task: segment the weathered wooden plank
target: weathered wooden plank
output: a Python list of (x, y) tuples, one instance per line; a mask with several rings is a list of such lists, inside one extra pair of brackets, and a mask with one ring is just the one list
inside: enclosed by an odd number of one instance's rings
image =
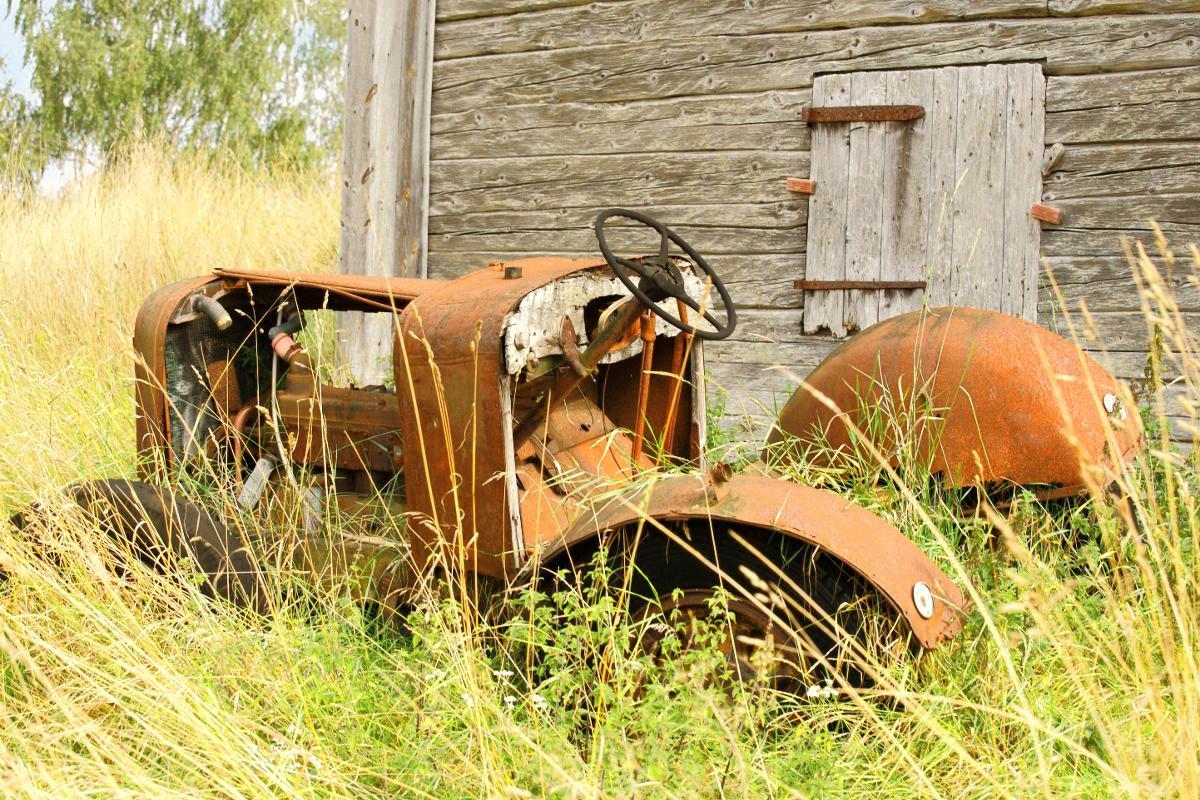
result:
[[(1150, 338), (1146, 320), (1140, 312), (1094, 312), (1090, 316), (1096, 326), (1091, 330), (1081, 329), (1082, 336), (1081, 345), (1088, 349), (1106, 349), (1110, 351), (1147, 351)], [(1069, 329), (1060, 313), (1043, 313), (1039, 318), (1039, 324), (1070, 338)], [(1189, 313), (1182, 314), (1183, 321), (1191, 330), (1200, 330), (1200, 313)], [(1083, 326), (1083, 319), (1076, 314), (1073, 318), (1077, 326)]]
[[(848, 203), (846, 211), (846, 239), (845, 278), (849, 280), (880, 280), (881, 231), (883, 214), (884, 152), (885, 123), (869, 122), (849, 123)], [(878, 295), (874, 291), (852, 290), (845, 293), (843, 314), (846, 331), (866, 329), (878, 321)], [(851, 104), (860, 106), (881, 104), (887, 101), (887, 76), (884, 72), (856, 73), (851, 76)], [(888, 164), (889, 172), (896, 166)]]
[(1156, 14), (1190, 12), (1200, 10), (1200, 1), (1196, 0), (1048, 0), (1048, 9), (1051, 14), (1061, 15), (1108, 14), (1120, 13), (1125, 14)]
[(1200, 70), (1192, 63), (1187, 67), (1123, 73), (1118, 79), (1110, 74), (1099, 74), (1051, 77), (1047, 86), (1047, 141), (1081, 142), (1200, 138)]
[[(1144, 381), (1147, 375), (1147, 350), (1115, 351), (1108, 352), (1092, 348), (1084, 348), (1088, 355), (1094, 359), (1115, 376), (1132, 383)], [(1172, 380), (1179, 376), (1177, 365), (1169, 362), (1164, 362), (1162, 375), (1164, 380)]]
[(747, 150), (809, 150), (809, 128), (798, 123), (803, 109), (811, 103), (811, 91), (805, 90), (666, 99), (623, 103), (563, 103), (510, 106), (507, 101), (454, 113), (435, 113), (433, 120), (433, 159), (469, 158), (502, 154), (508, 157), (587, 154)]
[[(804, 250), (806, 201), (789, 199), (778, 203), (764, 203), (658, 206), (649, 210), (697, 248), (704, 255), (737, 254), (798, 253)], [(431, 252), (597, 252), (592, 228), (597, 209), (563, 209), (553, 212), (507, 212), (460, 214), (430, 217)], [(617, 250), (630, 249), (641, 253), (654, 243), (645, 230), (629, 226), (614, 226), (610, 238)], [(786, 278), (789, 282), (800, 276), (790, 271)]]
[[(375, 0), (351, 0), (348, 16), (348, 50), (344, 125), (342, 183), (342, 215), (339, 270), (346, 274), (379, 274), (378, 250), (379, 228), (376, 203), (387, 172), (377, 169), (377, 162), (386, 145), (378, 140), (378, 119), (385, 111), (379, 107), (376, 61), (385, 55), (379, 52), (378, 6)], [(339, 360), (349, 366), (354, 381), (364, 385), (378, 382), (377, 371), (368, 368), (368, 359), (378, 359), (383, 346), (381, 326), (361, 312), (347, 312), (339, 315), (338, 327), (344, 332), (344, 346), (339, 347)]]
[(1160, 195), (1138, 195), (1063, 199), (1056, 203), (1064, 212), (1064, 227), (1079, 229), (1115, 229), (1129, 231), (1141, 231), (1150, 230), (1149, 220), (1154, 219), (1163, 230), (1178, 235), (1171, 237), (1183, 241), (1191, 241), (1200, 235), (1200, 193), (1176, 193)]
[(1130, 235), (1145, 235), (1145, 232), (1131, 232), (1114, 229), (1062, 228), (1053, 226), (1042, 229), (1040, 247), (1043, 257), (1057, 258), (1066, 257), (1096, 257), (1113, 256), (1123, 252), (1121, 243), (1122, 237)]
[[(1141, 311), (1141, 301), (1134, 269), (1124, 256), (1108, 257), (1049, 258), (1044, 261), (1049, 274), (1043, 274), (1039, 294), (1040, 307), (1043, 313), (1061, 311), (1065, 302), (1067, 309), (1078, 311), (1080, 302), (1085, 302), (1091, 311)], [(1168, 278), (1181, 309), (1187, 311), (1200, 311), (1200, 290), (1189, 272)], [(1167, 275), (1167, 268), (1156, 258), (1161, 274)]]
[(558, 156), (435, 161), (431, 163), (432, 182), (431, 213), (435, 215), (540, 209), (587, 208), (595, 212), (606, 206), (651, 207), (658, 204), (686, 202), (709, 203), (765, 202), (787, 199), (786, 177), (808, 172), (808, 154), (795, 152), (778, 153), (747, 151), (723, 153), (718, 156), (707, 153), (677, 153)]
[[(810, 213), (814, 222), (807, 230), (807, 256), (805, 278), (817, 280), (835, 280), (845, 278), (847, 206), (849, 198), (848, 171), (850, 126), (845, 124), (819, 126), (813, 133), (812, 161), (809, 173), (821, 190), (810, 198)], [(844, 313), (844, 292), (807, 292), (804, 296), (803, 330), (810, 333), (825, 329), (837, 336), (845, 336)], [(849, 75), (820, 77), (813, 89), (813, 100), (825, 105), (844, 104), (850, 100), (852, 87)]]
[(1117, 77), (1107, 73), (1049, 77), (1046, 88), (1046, 107), (1048, 113), (1079, 110), (1091, 111), (1156, 102), (1200, 99), (1200, 75), (1194, 64), (1178, 68), (1123, 72)]
[[(348, 274), (424, 275), (428, 190), (429, 128), (432, 69), (433, 7), (431, 0), (396, 2), (353, 0), (348, 20), (349, 52), (347, 67), (346, 140), (343, 169), (343, 225), (341, 269)], [(339, 324), (346, 334), (342, 354), (359, 386), (383, 383), (392, 339), (391, 321), (379, 315), (345, 314)]]
[[(984, 4), (967, 0), (929, 0), (914, 5), (885, 0), (864, 0), (850, 4), (831, 3), (826, 0), (760, 0), (749, 9), (744, 0), (675, 0), (667, 5), (658, 0), (634, 0), (532, 10), (522, 3), (521, 13), (444, 22), (439, 27), (437, 58), (457, 58), (480, 55), (677, 39), (681, 37), (751, 35), (885, 25), (904, 25), (968, 19), (1045, 15), (1045, 4), (1030, 0), (1001, 0)], [(492, 3), (495, 9), (509, 9), (508, 3)], [(472, 0), (471, 6), (478, 8), (479, 0)], [(452, 1), (451, 7), (459, 7), (459, 0)]]
[[(1079, 311), (1083, 303), (1091, 311), (1130, 311), (1139, 309), (1140, 298), (1135, 281), (1131, 275), (1122, 279), (1098, 280), (1058, 285), (1057, 291), (1048, 284), (1042, 287), (1039, 298), (1039, 310), (1044, 313), (1063, 309)], [(1171, 283), (1179, 309), (1189, 312), (1200, 312), (1200, 291), (1195, 284), (1183, 278), (1175, 278)]]
[[(884, 174), (882, 194), (884, 212), (880, 244), (880, 280), (926, 279), (927, 268), (926, 237), (929, 186), (927, 182), (932, 136), (928, 114), (910, 124), (883, 126), (883, 160)], [(933, 96), (934, 70), (887, 72), (887, 103), (928, 105)], [(924, 299), (924, 291), (884, 291), (877, 292), (878, 320), (919, 308)]]
[[(792, 253), (773, 254), (738, 254), (705, 256), (726, 285), (737, 308), (796, 309), (792, 312), (798, 320), (801, 296), (791, 285), (794, 276), (803, 272), (804, 255)], [(482, 268), (495, 261), (509, 261), (521, 258), (552, 255), (576, 258), (599, 259), (600, 255), (593, 243), (590, 249), (576, 252), (557, 247), (536, 251), (517, 252), (495, 251), (472, 252), (454, 251), (433, 251), (430, 260), (430, 273), (436, 277), (454, 276)]]
[(366, 268), (372, 235), (370, 205), (371, 188), (374, 180), (374, 162), (371, 118), (375, 107), (373, 102), (377, 92), (373, 77), (375, 0), (351, 0), (348, 15), (348, 52), (344, 114), (342, 189), (342, 218), (340, 251), (341, 271), (347, 273)]
[(418, 276), (426, 275), (427, 229), (430, 201), (430, 125), (432, 105), (432, 59), (435, 23), (435, 0), (410, 0), (402, 4), (397, 23), (400, 29), (399, 58), (393, 69), (401, 75), (398, 130), (399, 139), (396, 163), (398, 185), (394, 195), (396, 226), (396, 265), (392, 274)]
[(995, 174), (994, 166), (997, 160), (1003, 165), (1003, 153), (998, 160), (994, 157), (998, 138), (1002, 148), (1004, 137), (998, 137), (1003, 123), (1003, 99), (996, 81), (997, 73), (1003, 86), (1003, 72), (996, 73), (989, 67), (970, 67), (958, 70), (958, 98), (956, 147), (954, 157), (959, 178), (952, 209), (953, 239), (951, 258), (950, 297), (953, 304), (979, 308), (992, 308), (998, 298), (993, 286), (992, 265), (995, 261), (995, 208), (991, 205), (997, 197), (1001, 178)]
[(438, 22), (460, 19), (466, 19), (478, 17), (507, 16), (561, 8), (570, 8), (587, 5), (595, 0), (441, 0), (437, 6), (437, 18)]
[(1046, 66), (1047, 73), (1069, 74), (1191, 66), (1200, 58), (1200, 39), (1194, 33), (1200, 14), (942, 23), (927, 25), (862, 28), (850, 34), (840, 31), (774, 34), (753, 37), (715, 36), (448, 60), (435, 64), (435, 106), (440, 113), (460, 112), (504, 102), (513, 104), (551, 102), (615, 102), (686, 95), (706, 95), (804, 88), (812, 85), (813, 74), (874, 69), (923, 68), (974, 63), (1037, 61), (1054, 54)]
[(998, 308), (1005, 313), (1031, 320), (1036, 319), (1040, 226), (1029, 214), (1029, 207), (1039, 200), (1042, 192), (1041, 159), (1043, 148), (1045, 82), (1039, 65), (1013, 65), (1004, 69), (1007, 80), (1004, 140), (1003, 201), (1003, 240), (1001, 258), (990, 266), (1000, 282)]
[(1042, 197), (1048, 201), (1070, 198), (1140, 194), (1148, 195), (1195, 192), (1200, 185), (1200, 141), (1177, 142), (1074, 145), (1066, 149), (1055, 171), (1047, 178)]
[[(1039, 287), (1044, 288), (1051, 286), (1051, 278), (1060, 285), (1082, 284), (1092, 282), (1125, 281), (1132, 283), (1133, 275), (1131, 265), (1124, 255), (1107, 255), (1109, 256), (1047, 257), (1042, 259), (1039, 268)], [(1136, 307), (1137, 299), (1133, 299), (1130, 308)]]
[(957, 144), (958, 74), (956, 70), (944, 69), (933, 72), (933, 93), (926, 116), (931, 132), (929, 164), (929, 187), (924, 214), (926, 221), (926, 251), (931, 284), (926, 296), (932, 306), (945, 306), (951, 303), (950, 283), (953, 267), (954, 219), (953, 208), (959, 177), (955, 155)]
[(1164, 139), (1200, 139), (1200, 99), (1180, 99), (1175, 100), (1053, 112), (1047, 115), (1047, 140), (1067, 143), (1133, 141)]
[(840, 340), (829, 336), (813, 336), (804, 332), (801, 323), (801, 315), (791, 309), (753, 309), (739, 315), (739, 325), (730, 338), (731, 341), (765, 343), (775, 345), (801, 345), (815, 341), (829, 341), (836, 343)]

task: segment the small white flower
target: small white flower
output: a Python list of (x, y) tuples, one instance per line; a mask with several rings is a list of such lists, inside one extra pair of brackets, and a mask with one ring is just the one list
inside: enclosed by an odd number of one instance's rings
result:
[(309, 754), (309, 759), (310, 763), (315, 767), (319, 769), (323, 768), (323, 763), (317, 756)]
[(807, 687), (806, 693), (806, 697), (813, 699), (831, 697), (835, 697), (839, 694), (839, 690), (833, 687), (833, 678), (825, 678), (825, 685), (811, 685)]
[(531, 700), (535, 708), (542, 710), (548, 708), (548, 702), (538, 693), (535, 692), (531, 694)]
[(440, 680), (444, 675), (444, 671), (440, 669), (435, 669), (425, 675), (425, 681), (433, 681)]
[(514, 708), (517, 698), (511, 695), (507, 695), (503, 698), (507, 709), (510, 711)]
[(507, 685), (514, 674), (512, 670), (493, 670), (493, 675), (502, 682)]
[(470, 694), (466, 692), (461, 692), (461, 698), (464, 705), (467, 709), (473, 708), (474, 701)]

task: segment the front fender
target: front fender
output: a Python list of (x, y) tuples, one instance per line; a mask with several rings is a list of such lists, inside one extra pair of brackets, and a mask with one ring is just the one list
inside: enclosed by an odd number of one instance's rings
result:
[[(779, 532), (825, 551), (865, 578), (904, 618), (918, 643), (930, 650), (960, 632), (967, 603), (962, 591), (912, 542), (897, 529), (865, 509), (836, 494), (775, 479), (747, 475), (735, 476), (723, 483), (716, 483), (706, 476), (686, 475), (661, 478), (587, 509), (575, 518), (562, 536), (539, 549), (530, 563), (547, 563), (575, 545), (644, 520), (718, 520)], [(926, 619), (916, 608), (914, 586), (920, 581), (931, 589), (934, 597), (933, 613)]]

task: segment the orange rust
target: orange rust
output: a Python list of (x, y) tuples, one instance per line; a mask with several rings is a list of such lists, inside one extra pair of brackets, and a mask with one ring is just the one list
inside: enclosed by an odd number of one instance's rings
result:
[(346, 300), (364, 302), (373, 307), (382, 306), (381, 310), (402, 309), (420, 294), (444, 286), (445, 281), (430, 279), (359, 275), (292, 273), (238, 268), (240, 269), (218, 269), (215, 274), (232, 284), (247, 284), (278, 289), (289, 289), (314, 298), (316, 307), (320, 306), (322, 294), (329, 293), (337, 299), (327, 307), (336, 308)]
[(1060, 224), (1064, 215), (1060, 208), (1041, 203), (1037, 203), (1031, 206), (1030, 214), (1036, 219), (1052, 224)]
[[(631, 476), (653, 474), (654, 465), (640, 453), (639, 437), (629, 434), (640, 422), (642, 434), (688, 440), (676, 456), (698, 460), (692, 394), (681, 396), (683, 385), (700, 378), (691, 372), (692, 337), (678, 337), (674, 348), (654, 348), (653, 320), (632, 324), (641, 312), (634, 303), (618, 304), (614, 324), (588, 333), (589, 349), (544, 371), (508, 376), (503, 355), (506, 319), (529, 292), (568, 275), (608, 268), (604, 261), (539, 258), (511, 262), (446, 281), (228, 271), (182, 283), (154, 295), (138, 317), (137, 343), (159, 388), (150, 391), (150, 379), (138, 381), (139, 447), (171, 456), (165, 400), (164, 344), (169, 326), (190, 324), (184, 305), (197, 289), (219, 297), (236, 322), (217, 342), (222, 348), (240, 341), (245, 349), (202, 364), (222, 413), (234, 412), (233, 465), (243, 467), (242, 455), (287, 459), (319, 475), (366, 506), (376, 495), (391, 515), (411, 510), (405, 529), (416, 568), (426, 568), (438, 554), (476, 574), (508, 582), (519, 575), (533, 553), (552, 553), (645, 514), (665, 520), (705, 518), (781, 532), (829, 552), (874, 585), (903, 614), (918, 641), (930, 647), (958, 629), (962, 596), (945, 575), (895, 528), (835, 495), (763, 478), (739, 477), (718, 465), (715, 474), (658, 478), (652, 491), (631, 486)], [(396, 310), (395, 392), (320, 386), (303, 350), (282, 339), (284, 360), (272, 352), (269, 331), (284, 304), (295, 309)], [(946, 606), (929, 620), (913, 615), (912, 583), (928, 583)], [(642, 355), (599, 366), (600, 355), (629, 333), (643, 339)], [(258, 407), (273, 408), (271, 424), (252, 425)], [(612, 505), (617, 496), (636, 500), (637, 513)], [(399, 590), (399, 578), (384, 584), (389, 598)], [(564, 352), (571, 351), (569, 326), (563, 325)], [(516, 435), (528, 419), (536, 422), (526, 437)]]
[(164, 466), (172, 465), (172, 456), (168, 444), (170, 440), (170, 422), (167, 410), (167, 400), (163, 390), (166, 384), (165, 361), (165, 346), (168, 322), (187, 298), (193, 293), (217, 285), (217, 279), (211, 276), (201, 276), (174, 283), (151, 294), (139, 310), (134, 327), (134, 347), (139, 356), (135, 364), (136, 440), (139, 476), (148, 480), (154, 468), (156, 459), (162, 458)]
[[(693, 338), (685, 332), (681, 332), (676, 336), (672, 357), (671, 374), (673, 378), (664, 426), (663, 439), (663, 453), (673, 454), (676, 435), (675, 424), (681, 392), (684, 384), (684, 363), (691, 351)], [(688, 324), (688, 308), (682, 301), (676, 301), (680, 320)]]
[(787, 191), (791, 192), (807, 194), (813, 194), (815, 190), (815, 182), (809, 179), (795, 178), (790, 177), (786, 179), (786, 187)]
[[(647, 487), (634, 487), (621, 496), (603, 498), (596, 505), (583, 506), (559, 539), (542, 549), (538, 556), (543, 562), (596, 534), (642, 524), (647, 535), (656, 529), (646, 520), (716, 520), (769, 530), (775, 530), (826, 551), (866, 579), (901, 614), (919, 644), (929, 649), (951, 639), (961, 630), (969, 603), (962, 591), (926, 557), (916, 545), (889, 523), (834, 493), (763, 477), (745, 475), (731, 476), (721, 493), (715, 495), (711, 482), (698, 475), (660, 477)], [(926, 619), (916, 608), (912, 589), (918, 581), (930, 587), (936, 601), (933, 615)]]
[(637, 401), (633, 443), (633, 456), (635, 460), (639, 459), (643, 451), (647, 407), (650, 388), (650, 381), (653, 364), (654, 344), (656, 337), (654, 313), (648, 311), (641, 317), (640, 336), (643, 346), (641, 357), (642, 362)]
[[(851, 338), (814, 370), (785, 406), (768, 441), (768, 456), (790, 436), (808, 440), (818, 436), (827, 447), (813, 457), (827, 464), (833, 451), (851, 449), (850, 422), (863, 431), (877, 430), (874, 445), (895, 462), (895, 426), (871, 425), (871, 416), (883, 409), (906, 409), (900, 419), (909, 427), (919, 455), (950, 486), (1002, 484), (1081, 487), (1086, 483), (1080, 462), (1098, 464), (1110, 477), (1142, 447), (1144, 435), (1137, 411), (1130, 411), (1122, 422), (1104, 409), (1104, 395), (1123, 396), (1119, 382), (1075, 345), (1037, 325), (996, 312), (965, 308), (943, 308), (900, 315), (878, 324)], [(833, 412), (817, 398), (816, 393), (824, 394), (841, 413)]]
[(422, 566), (461, 530), (463, 538), (476, 541), (467, 566), (477, 573), (499, 578), (508, 575), (516, 562), (508, 497), (503, 476), (506, 472), (501, 401), (501, 344), (504, 319), (526, 294), (558, 278), (583, 269), (606, 269), (604, 261), (557, 258), (530, 258), (511, 263), (522, 266), (521, 277), (506, 280), (501, 270), (479, 270), (416, 296), (400, 317), (394, 359), (403, 440), (407, 442), (404, 474), (409, 505), (424, 520), (410, 527), (414, 559)]

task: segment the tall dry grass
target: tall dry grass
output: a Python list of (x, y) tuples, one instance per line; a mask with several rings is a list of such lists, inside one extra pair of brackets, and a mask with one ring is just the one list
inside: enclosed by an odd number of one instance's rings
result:
[(61, 197), (0, 195), (0, 343), (0, 393), (8, 426), (0, 437), (0, 496), (28, 496), (80, 475), (104, 474), (125, 469), (132, 451), (132, 331), (136, 310), (149, 292), (177, 280), (231, 265), (326, 272), (337, 268), (338, 198), (329, 178), (288, 174), (246, 173), (235, 166), (196, 157), (173, 161), (160, 149), (146, 145), (132, 149), (118, 167), (84, 180)]
[[(1169, 438), (1155, 432), (1149, 449), (1122, 480), (1124, 506), (1100, 497), (1083, 506), (1047, 508), (1026, 497), (1007, 510), (970, 513), (912, 468), (904, 486), (878, 487), (881, 464), (867, 462), (837, 489), (897, 524), (970, 589), (978, 605), (963, 636), (920, 662), (887, 666), (879, 683), (904, 703), (796, 701), (728, 694), (703, 682), (711, 655), (699, 651), (656, 665), (631, 649), (633, 622), (600, 581), (512, 597), (507, 623), (486, 621), (431, 593), (402, 634), (378, 626), (337, 588), (309, 591), (272, 572), (276, 612), (261, 619), (204, 600), (194, 585), (136, 570), (120, 578), (109, 568), (113, 555), (92, 529), (67, 512), (52, 522), (56, 560), (6, 526), (0, 529), (0, 566), (10, 577), (0, 589), (0, 794), (17, 797), (947, 797), (1200, 797), (1200, 594), (1194, 545), (1198, 511), (1196, 467)], [(13, 234), (0, 243), (0, 495), (8, 508), (79, 477), (128, 473), (132, 456), (131, 318), (144, 295), (174, 279), (230, 264), (321, 270), (333, 267), (336, 232), (336, 193), (319, 178), (249, 175), (196, 162), (174, 165), (146, 149), (120, 167), (55, 200), (0, 201), (0, 224)], [(1200, 394), (1200, 349), (1171, 288), (1181, 275), (1200, 276), (1200, 253), (1168, 257), (1162, 241), (1130, 255), (1167, 392), (1194, 411)], [(791, 477), (826, 484), (831, 478), (800, 466)], [(1153, 432), (1163, 412), (1150, 397), (1146, 411)]]

